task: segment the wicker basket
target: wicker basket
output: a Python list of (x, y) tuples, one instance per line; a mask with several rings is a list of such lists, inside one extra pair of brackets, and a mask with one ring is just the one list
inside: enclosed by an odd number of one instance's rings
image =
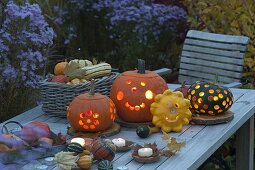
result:
[[(74, 97), (86, 92), (90, 91), (90, 82), (85, 83), (76, 85), (70, 85), (62, 83), (50, 82), (49, 82), (47, 78), (46, 80), (39, 82), (39, 87), (42, 103), (43, 104), (42, 109), (44, 113), (51, 116), (65, 118), (66, 116), (66, 108), (73, 99)], [(111, 75), (102, 77), (102, 78), (95, 79), (95, 92), (98, 93), (109, 96), (109, 95), (113, 80), (120, 74), (116, 72), (112, 72)]]

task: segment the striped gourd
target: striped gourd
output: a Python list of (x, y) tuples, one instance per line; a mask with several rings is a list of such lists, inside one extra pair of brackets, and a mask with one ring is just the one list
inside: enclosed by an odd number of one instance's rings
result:
[(78, 78), (89, 80), (95, 78), (101, 77), (103, 76), (110, 75), (111, 73), (111, 65), (107, 63), (102, 63), (98, 64), (89, 66), (86, 66), (82, 68), (68, 71), (69, 72), (65, 72), (66, 76), (67, 76), (71, 79)]
[(69, 144), (67, 148), (68, 153), (69, 152), (82, 153), (84, 149), (79, 143), (74, 143), (76, 142)]
[(113, 170), (113, 166), (111, 162), (107, 160), (103, 160), (99, 162), (98, 165), (98, 170)]
[(114, 159), (115, 153), (114, 149), (106, 142), (103, 140), (99, 139), (94, 142), (92, 147), (92, 151), (91, 151), (94, 157), (94, 159), (99, 160), (108, 160), (110, 161)]
[(85, 156), (82, 156), (78, 159), (77, 164), (80, 168), (85, 169), (89, 169), (92, 165), (92, 157), (88, 155), (83, 155)]

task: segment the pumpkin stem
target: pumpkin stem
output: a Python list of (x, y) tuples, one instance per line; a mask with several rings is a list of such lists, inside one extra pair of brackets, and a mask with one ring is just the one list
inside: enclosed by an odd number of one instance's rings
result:
[(95, 94), (95, 84), (94, 86), (95, 81), (93, 78), (91, 81), (89, 94), (90, 96), (94, 96)]
[(138, 59), (138, 73), (143, 74), (145, 74), (145, 61), (141, 59)]
[(181, 87), (184, 88), (186, 84), (186, 81), (183, 81)]

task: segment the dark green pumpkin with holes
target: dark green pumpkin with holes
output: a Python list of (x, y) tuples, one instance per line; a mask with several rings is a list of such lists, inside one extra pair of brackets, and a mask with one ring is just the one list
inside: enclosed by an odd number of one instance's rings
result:
[(84, 149), (79, 143), (74, 143), (76, 142), (69, 144), (67, 148), (68, 153), (69, 152), (82, 153)]
[(188, 98), (190, 101), (190, 110), (194, 113), (204, 114), (215, 115), (220, 114), (225, 112), (230, 108), (233, 103), (233, 95), (229, 88), (225, 87), (215, 84), (207, 82), (201, 82), (199, 81), (189, 87), (188, 92)]
[(112, 161), (105, 160), (103, 160), (99, 162), (98, 165), (98, 170), (113, 170), (113, 166), (111, 162)]

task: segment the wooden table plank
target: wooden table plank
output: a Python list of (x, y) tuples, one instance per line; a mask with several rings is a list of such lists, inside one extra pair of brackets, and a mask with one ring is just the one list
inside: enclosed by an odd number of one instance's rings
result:
[(235, 117), (231, 122), (224, 124), (209, 126), (207, 126), (196, 135), (193, 139), (188, 142), (186, 146), (179, 154), (179, 156), (175, 156), (170, 158), (166, 161), (159, 167), (156, 169), (179, 169), (180, 167), (183, 169), (196, 169), (217, 149), (245, 122), (254, 114), (255, 110), (255, 91), (247, 91), (250, 93), (247, 93), (237, 100), (233, 106), (230, 110), (235, 113)]

